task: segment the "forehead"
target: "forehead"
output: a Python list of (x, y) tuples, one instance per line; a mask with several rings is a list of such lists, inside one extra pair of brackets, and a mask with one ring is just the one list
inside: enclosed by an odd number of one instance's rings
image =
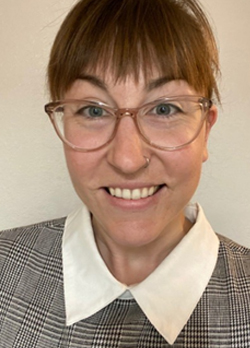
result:
[[(160, 91), (160, 88), (166, 86), (170, 82), (175, 81), (187, 81), (188, 87), (192, 86), (197, 92), (192, 94), (207, 95), (203, 88), (198, 88), (188, 80), (185, 80), (186, 77), (181, 75), (175, 74), (174, 63), (168, 64), (168, 68), (164, 70), (160, 67), (159, 60), (155, 54), (150, 57), (152, 58), (150, 62), (144, 60), (139, 62), (136, 69), (132, 64), (130, 69), (128, 69), (120, 73), (113, 59), (107, 60), (107, 65), (103, 64), (102, 60), (98, 60), (90, 65), (84, 65), (80, 68), (72, 81), (74, 85), (75, 80), (76, 81), (88, 82), (88, 89), (90, 85), (98, 88), (104, 91), (124, 89), (128, 86), (131, 90), (135, 89), (135, 92), (141, 91), (145, 92), (149, 92), (157, 90), (163, 94), (173, 96), (181, 94), (175, 89), (168, 91)], [(65, 95), (65, 91), (71, 90), (72, 83), (64, 90), (61, 96)], [(178, 82), (174, 83), (169, 86), (178, 85)], [(190, 94), (183, 90), (182, 94)], [(128, 60), (128, 66), (132, 63)]]
[(106, 102), (118, 101), (122, 104), (126, 104), (130, 105), (136, 103), (141, 103), (162, 97), (166, 97), (186, 95), (199, 95), (185, 80), (171, 80), (167, 77), (158, 74), (152, 75), (146, 80), (142, 73), (137, 80), (133, 75), (127, 76), (126, 79), (117, 79), (111, 74), (100, 75), (88, 74), (83, 74), (75, 81), (65, 95), (65, 99), (71, 99), (98, 98)]
[(79, 83), (77, 84), (87, 83), (102, 90), (107, 91), (110, 89), (114, 89), (131, 85), (135, 86), (140, 89), (144, 89), (145, 91), (149, 92), (160, 87), (171, 83), (177, 85), (184, 82), (180, 79), (175, 79), (171, 74), (163, 73), (158, 69), (156, 64), (154, 65), (145, 73), (145, 67), (141, 66), (138, 72), (138, 74), (133, 71), (129, 73), (122, 75), (117, 75), (116, 70), (112, 69), (111, 63), (108, 68), (104, 70), (103, 67), (98, 65), (94, 68), (88, 69), (83, 69), (81, 73), (79, 73), (75, 80), (73, 84)]

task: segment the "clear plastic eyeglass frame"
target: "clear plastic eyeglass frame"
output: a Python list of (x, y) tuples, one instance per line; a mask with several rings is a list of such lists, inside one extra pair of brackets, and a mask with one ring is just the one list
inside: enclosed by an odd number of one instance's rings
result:
[[(213, 105), (212, 101), (204, 97), (196, 96), (178, 96), (176, 97), (162, 97), (154, 101), (137, 108), (113, 108), (102, 102), (88, 99), (78, 100), (74, 99), (62, 100), (57, 101), (46, 104), (44, 108), (50, 119), (59, 138), (68, 146), (76, 151), (85, 152), (92, 152), (101, 149), (110, 143), (115, 137), (120, 120), (125, 117), (131, 117), (134, 121), (137, 130), (141, 138), (149, 145), (157, 149), (168, 151), (174, 151), (182, 148), (193, 142), (198, 136), (207, 117), (208, 111)], [(143, 132), (138, 119), (138, 115), (144, 111), (154, 107), (166, 103), (177, 102), (179, 101), (193, 102), (201, 109), (201, 115), (199, 125), (193, 136), (186, 142), (177, 146), (164, 146), (158, 145), (151, 141)], [(75, 145), (66, 139), (60, 130), (59, 126), (58, 126), (55, 114), (58, 109), (68, 104), (80, 103), (83, 102), (92, 103), (90, 105), (102, 108), (115, 117), (115, 125), (113, 130), (106, 142), (94, 148), (83, 148)]]

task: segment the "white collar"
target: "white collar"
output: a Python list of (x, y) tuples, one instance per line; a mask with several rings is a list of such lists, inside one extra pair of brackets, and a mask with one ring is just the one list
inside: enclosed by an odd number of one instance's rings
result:
[(187, 206), (185, 214), (191, 222), (195, 222), (194, 226), (175, 248), (150, 276), (140, 283), (129, 287), (117, 281), (109, 271), (97, 249), (91, 224), (90, 214), (85, 206), (69, 215), (66, 221), (63, 239), (63, 265), (66, 317), (67, 326), (93, 315), (129, 290), (132, 295), (142, 310), (153, 325), (169, 344), (173, 344), (179, 334), (187, 322), (201, 297), (210, 279), (216, 264), (219, 245), (219, 241), (205, 217), (201, 207), (197, 204)]

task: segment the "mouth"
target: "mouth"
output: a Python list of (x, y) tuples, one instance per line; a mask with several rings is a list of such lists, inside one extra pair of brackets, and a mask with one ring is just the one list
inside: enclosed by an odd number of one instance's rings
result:
[(119, 198), (126, 200), (139, 200), (144, 198), (144, 199), (153, 195), (161, 189), (164, 185), (159, 185), (155, 186), (141, 188), (131, 189), (124, 188), (126, 189), (108, 187), (106, 190), (110, 195), (114, 197)]

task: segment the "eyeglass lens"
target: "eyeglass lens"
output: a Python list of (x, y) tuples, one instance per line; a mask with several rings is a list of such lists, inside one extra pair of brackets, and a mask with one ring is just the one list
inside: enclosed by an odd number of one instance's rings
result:
[[(175, 98), (177, 99), (159, 100), (137, 109), (136, 121), (139, 131), (145, 140), (153, 145), (165, 148), (176, 148), (192, 141), (197, 135), (201, 128), (204, 117), (204, 107), (199, 98)], [(76, 101), (66, 102), (54, 108), (53, 113), (54, 122), (58, 132), (62, 139), (74, 147), (81, 149), (90, 150), (98, 148), (107, 143), (112, 137), (116, 128), (118, 117), (116, 113), (117, 110), (85, 100), (86, 101)]]

